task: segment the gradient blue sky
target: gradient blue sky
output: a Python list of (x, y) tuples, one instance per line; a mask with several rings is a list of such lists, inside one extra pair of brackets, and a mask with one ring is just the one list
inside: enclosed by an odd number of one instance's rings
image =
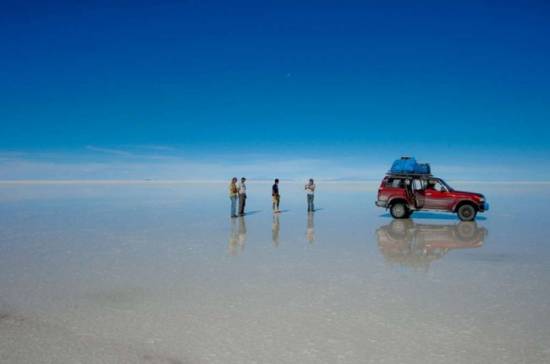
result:
[[(255, 177), (320, 175), (326, 178), (374, 178), (401, 154), (414, 155), (424, 161), (431, 161), (435, 171), (464, 179), (550, 179), (550, 3), (543, 1), (337, 1), (165, 1), (133, 1), (69, 1), (2, 3), (0, 11), (0, 34), (3, 51), (0, 60), (0, 178), (223, 178), (228, 174), (248, 174)], [(520, 178), (510, 167), (519, 164)]]

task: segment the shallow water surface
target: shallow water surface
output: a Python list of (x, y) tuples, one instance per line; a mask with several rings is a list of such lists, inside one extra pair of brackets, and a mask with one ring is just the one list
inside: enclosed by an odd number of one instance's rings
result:
[(457, 187), (486, 193), (492, 209), (474, 223), (461, 223), (451, 214), (415, 213), (410, 220), (394, 220), (374, 205), (377, 183), (319, 183), (315, 213), (306, 213), (306, 200), (302, 184), (281, 183), (281, 214), (271, 214), (270, 184), (249, 183), (248, 215), (230, 220), (226, 184), (145, 183), (141, 184), (0, 185), (0, 362), (5, 363), (480, 363), (540, 363), (550, 361), (550, 251), (547, 207), (550, 203), (550, 185), (466, 184)]

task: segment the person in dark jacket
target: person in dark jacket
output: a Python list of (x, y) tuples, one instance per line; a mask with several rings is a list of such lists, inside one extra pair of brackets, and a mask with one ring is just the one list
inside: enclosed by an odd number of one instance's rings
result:
[(279, 183), (279, 179), (275, 179), (272, 188), (272, 204), (273, 212), (275, 213), (279, 213), (280, 211), (279, 207), (280, 203)]
[(242, 176), (241, 181), (241, 182), (238, 187), (239, 208), (239, 215), (242, 216), (245, 214), (245, 208), (247, 196), (246, 183), (245, 185), (246, 179), (247, 178), (243, 177)]

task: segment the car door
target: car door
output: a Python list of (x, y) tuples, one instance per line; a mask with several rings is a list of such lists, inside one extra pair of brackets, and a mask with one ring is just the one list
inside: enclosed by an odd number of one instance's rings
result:
[(446, 188), (441, 182), (437, 180), (433, 180), (431, 184), (429, 183), (424, 193), (425, 197), (424, 208), (429, 209), (446, 210), (452, 198)]
[(418, 209), (424, 208), (425, 204), (425, 182), (419, 179), (414, 179), (412, 183), (412, 186), (414, 194), (416, 205)]

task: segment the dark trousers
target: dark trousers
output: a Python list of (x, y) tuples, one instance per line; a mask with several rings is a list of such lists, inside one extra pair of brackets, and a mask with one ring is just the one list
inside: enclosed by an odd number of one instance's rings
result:
[(240, 215), (244, 215), (244, 213), (246, 202), (246, 198), (247, 198), (246, 194), (239, 194), (239, 213)]
[(314, 195), (312, 194), (307, 194), (307, 201), (308, 211), (314, 211)]

